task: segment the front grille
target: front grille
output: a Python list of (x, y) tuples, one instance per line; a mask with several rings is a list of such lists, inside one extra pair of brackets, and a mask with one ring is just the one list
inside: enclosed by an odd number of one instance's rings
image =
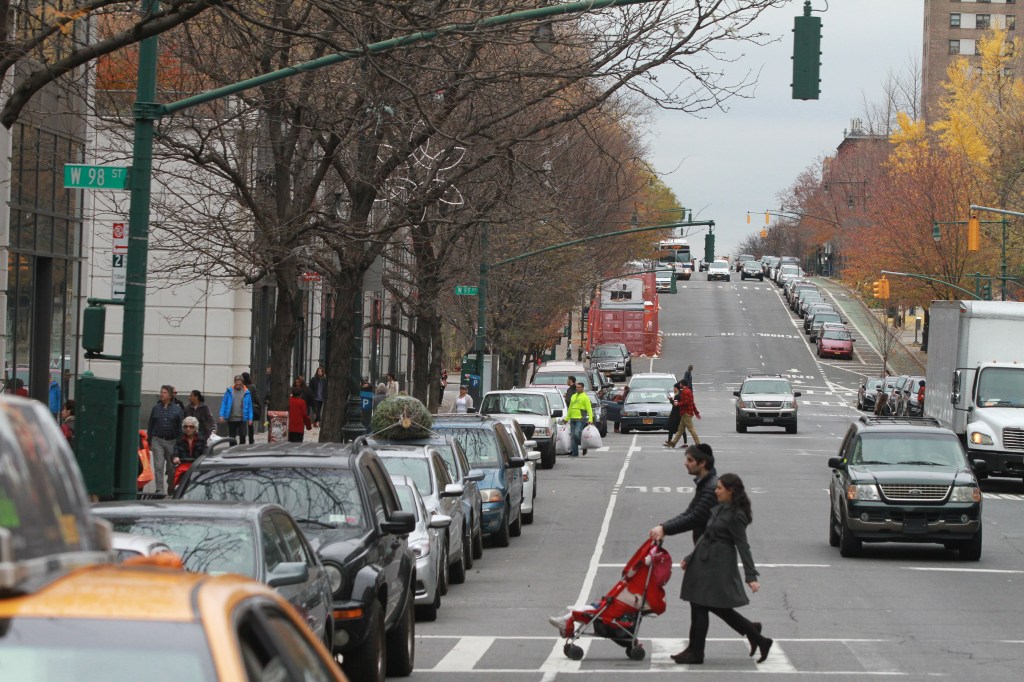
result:
[(1003, 428), (1003, 444), (1006, 449), (1020, 450), (1024, 450), (1024, 429), (1018, 428)]
[(881, 484), (881, 493), (889, 500), (896, 501), (935, 501), (944, 500), (949, 492), (949, 486), (925, 484), (920, 485), (908, 484)]
[(780, 413), (776, 412), (756, 412), (757, 416), (761, 418), (775, 418), (780, 416)]
[(783, 401), (753, 401), (754, 408), (761, 408), (780, 409), (783, 405)]
[(636, 414), (641, 417), (657, 417), (661, 416), (659, 412), (655, 411), (641, 411)]

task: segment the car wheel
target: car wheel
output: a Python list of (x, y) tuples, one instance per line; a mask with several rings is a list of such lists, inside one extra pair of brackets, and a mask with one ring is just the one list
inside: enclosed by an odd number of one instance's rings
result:
[(385, 629), (379, 601), (372, 601), (367, 610), (366, 618), (367, 636), (362, 646), (344, 655), (342, 666), (343, 671), (349, 679), (360, 680), (366, 680), (372, 682), (385, 682), (386, 654)]
[(492, 541), (495, 546), (500, 547), (508, 547), (510, 543), (509, 512), (507, 504), (503, 511), (499, 528), (496, 532), (492, 534)]
[(478, 530), (473, 537), (472, 544), (472, 552), (474, 559), (480, 559), (483, 555), (483, 537), (482, 530)]
[(387, 666), (387, 677), (407, 677), (412, 673), (414, 665), (415, 649), (414, 588), (410, 586), (404, 611), (393, 629), (387, 636)]
[(556, 458), (555, 442), (553, 438), (542, 452), (541, 468), (546, 469), (551, 469), (555, 466)]
[(797, 424), (791, 424), (793, 425), (788, 425), (785, 427), (786, 431), (786, 433), (791, 434), (795, 434), (799, 431), (798, 430)]
[(466, 567), (464, 559), (465, 549), (464, 549), (459, 552), (459, 556), (457, 561), (451, 564), (449, 580), (451, 584), (463, 584), (466, 579)]
[(747, 431), (747, 426), (737, 421), (736, 424), (736, 431), (739, 433), (746, 433)]
[(448, 545), (447, 536), (445, 536), (441, 551), (442, 557), (440, 564), (440, 574), (438, 577), (438, 590), (441, 595), (445, 595), (448, 593), (449, 583)]
[(436, 621), (441, 602), (440, 594), (435, 586), (435, 597), (432, 603), (427, 605), (418, 605), (414, 608), (417, 621), (422, 621), (431, 622)]
[(626, 434), (630, 433), (630, 429), (628, 426), (622, 425), (620, 427), (620, 433), (625, 434)]
[(472, 547), (473, 543), (472, 535), (468, 528), (464, 528), (463, 545), (463, 562), (467, 570), (472, 569), (474, 562), (473, 551)]
[(532, 510), (531, 512), (525, 513), (526, 512), (521, 513), (522, 524), (529, 525), (533, 523), (534, 519), (534, 513)]
[(833, 510), (831, 508), (831, 498), (830, 500), (829, 523), (828, 535), (829, 545), (832, 547), (838, 547), (840, 544), (840, 535), (837, 529), (838, 524)]
[(962, 541), (958, 547), (959, 559), (963, 561), (976, 561), (980, 560), (982, 545), (982, 532), (980, 529), (971, 540)]
[(860, 555), (862, 547), (862, 542), (851, 533), (847, 524), (844, 519), (840, 526), (839, 535), (839, 545), (840, 555), (847, 558), (856, 557)]
[(509, 532), (510, 536), (515, 537), (520, 537), (522, 533), (523, 516), (521, 510), (515, 522), (510, 524), (509, 528)]

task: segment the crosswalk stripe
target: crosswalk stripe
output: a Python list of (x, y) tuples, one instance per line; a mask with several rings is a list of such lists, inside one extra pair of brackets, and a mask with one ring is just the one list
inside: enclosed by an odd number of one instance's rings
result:
[(465, 636), (460, 639), (432, 670), (438, 672), (450, 672), (471, 671), (486, 653), (494, 641), (495, 637)]
[[(541, 665), (539, 670), (548, 673), (570, 673), (579, 672), (583, 661), (575, 661), (568, 658), (563, 652), (564, 644), (564, 640), (558, 639), (555, 643), (552, 651)], [(582, 637), (575, 642), (579, 646), (583, 649), (585, 659), (591, 643), (594, 641), (592, 638)]]

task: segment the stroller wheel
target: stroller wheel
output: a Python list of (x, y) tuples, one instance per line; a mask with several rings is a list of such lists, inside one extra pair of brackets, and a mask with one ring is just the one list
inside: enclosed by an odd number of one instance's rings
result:
[(636, 646), (630, 647), (627, 648), (627, 656), (632, 660), (636, 661), (640, 661), (644, 659), (646, 654), (645, 650), (642, 645), (638, 643)]
[(582, 660), (584, 656), (584, 652), (581, 646), (569, 643), (565, 643), (563, 650), (563, 653), (569, 658), (573, 660)]

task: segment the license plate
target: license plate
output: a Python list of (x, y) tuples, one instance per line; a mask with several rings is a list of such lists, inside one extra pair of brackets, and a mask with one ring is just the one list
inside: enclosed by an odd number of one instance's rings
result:
[(641, 421), (645, 425), (653, 425), (654, 423), (654, 419), (648, 419), (646, 418)]
[(923, 534), (927, 533), (927, 521), (923, 519), (908, 519), (904, 521), (903, 528), (904, 533), (911, 534)]
[(772, 423), (774, 420), (774, 418), (764, 418), (761, 420), (765, 423)]

